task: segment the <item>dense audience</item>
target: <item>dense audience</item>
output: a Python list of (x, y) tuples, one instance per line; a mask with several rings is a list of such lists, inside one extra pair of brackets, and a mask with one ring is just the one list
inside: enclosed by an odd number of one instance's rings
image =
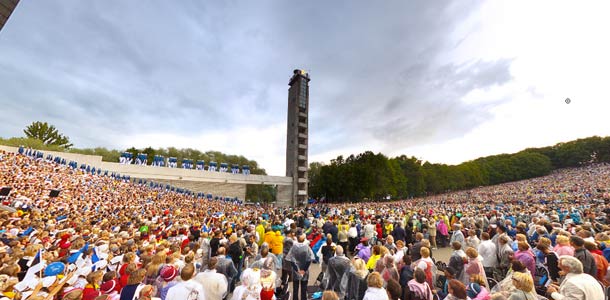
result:
[[(44, 159), (3, 152), (0, 156), (0, 186), (13, 188), (0, 215), (1, 228), (0, 267), (0, 299), (286, 299), (291, 287), (291, 299), (305, 300), (310, 298), (359, 300), (368, 299), (528, 299), (604, 299), (603, 289), (609, 286), (610, 232), (607, 220), (610, 210), (610, 165), (596, 165), (558, 171), (546, 177), (392, 203), (375, 202), (313, 205), (302, 208), (277, 208), (269, 206), (248, 206), (199, 198), (111, 177), (94, 175)], [(449, 261), (441, 262), (434, 258), (436, 247), (452, 247)], [(324, 292), (308, 293), (314, 277)], [(312, 264), (321, 263), (322, 273), (312, 273)], [(50, 197), (50, 190), (60, 190), (58, 197)]]

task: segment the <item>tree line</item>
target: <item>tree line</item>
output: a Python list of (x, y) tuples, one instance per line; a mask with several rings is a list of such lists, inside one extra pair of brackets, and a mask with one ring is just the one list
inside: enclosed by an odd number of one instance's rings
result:
[(599, 137), (595, 136), (540, 148), (529, 148), (516, 153), (487, 156), (455, 165), (424, 162), (412, 156), (403, 155), (391, 158), (379, 153), (367, 152), (347, 157), (339, 156), (326, 165), (316, 162), (310, 164), (309, 173), (309, 193), (311, 197), (335, 202), (392, 199), (402, 199), (467, 189), (548, 175), (552, 171), (556, 169), (581, 166), (594, 163), (610, 162), (610, 137)]

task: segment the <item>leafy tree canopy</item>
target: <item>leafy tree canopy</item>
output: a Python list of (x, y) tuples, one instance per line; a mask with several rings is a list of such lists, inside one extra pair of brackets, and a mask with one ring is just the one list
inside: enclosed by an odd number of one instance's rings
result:
[(346, 160), (341, 155), (327, 165), (316, 163), (310, 164), (309, 193), (312, 197), (320, 198), (324, 197), (331, 201), (357, 201), (369, 199), (381, 199), (388, 196), (395, 198), (407, 198), (497, 184), (547, 175), (553, 170), (561, 168), (582, 166), (594, 163), (610, 162), (610, 137), (599, 137), (595, 136), (541, 148), (529, 148), (514, 154), (503, 154), (484, 157), (456, 165), (436, 164), (403, 155), (393, 158), (386, 157), (380, 153), (365, 152), (356, 156), (351, 154)]
[(70, 142), (68, 137), (60, 134), (56, 127), (45, 122), (36, 121), (29, 125), (24, 129), (24, 133), (27, 138), (31, 138), (36, 139), (42, 141), (46, 145), (54, 145), (68, 149), (74, 145)]

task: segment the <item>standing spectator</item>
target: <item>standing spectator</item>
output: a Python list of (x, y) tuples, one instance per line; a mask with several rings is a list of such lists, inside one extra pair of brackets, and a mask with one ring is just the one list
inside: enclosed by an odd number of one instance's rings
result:
[(453, 251), (450, 257), (448, 266), (453, 268), (456, 272), (456, 278), (461, 280), (462, 282), (464, 278), (464, 265), (466, 261), (467, 263), (467, 258), (465, 252), (461, 248), (461, 242), (453, 242), (452, 245)]
[(407, 291), (406, 296), (406, 300), (415, 299), (428, 300), (432, 300), (433, 294), (432, 289), (426, 281), (426, 276), (423, 270), (416, 268), (414, 272), (414, 278), (408, 282), (406, 289)]
[(467, 247), (471, 247), (477, 250), (480, 243), (480, 241), (476, 234), (476, 230), (475, 229), (471, 229), (469, 230), (468, 231), (468, 237), (467, 237), (465, 242)]
[(364, 237), (368, 239), (366, 240), (371, 240), (375, 235), (376, 226), (373, 224), (372, 225), (370, 220), (367, 220), (366, 224), (364, 227)]
[(435, 221), (431, 216), (430, 219), (428, 221), (428, 230), (429, 238), (432, 248), (432, 250), (436, 250), (437, 248), (437, 243), (436, 239), (437, 235), (437, 227)]
[(456, 242), (456, 241), (462, 244), (465, 242), (465, 238), (464, 235), (461, 230), (461, 224), (457, 223), (453, 224), (453, 232), (450, 241), (450, 243)]
[[(135, 298), (135, 295), (139, 295), (139, 291), (143, 286), (142, 284), (145, 278), (146, 272), (144, 269), (139, 269), (132, 273), (129, 277), (129, 279), (126, 286), (123, 287), (120, 294), (120, 300), (131, 300)], [(173, 299), (172, 297), (168, 299)]]
[(260, 272), (260, 281), (261, 285), (260, 300), (272, 300), (274, 296), (275, 287), (275, 283), (277, 278), (277, 274), (275, 272), (272, 268), (274, 263), (271, 257), (266, 259)]
[(159, 278), (157, 284), (157, 289), (159, 297), (163, 300), (166, 300), (168, 290), (172, 287), (177, 284), (176, 277), (177, 279), (178, 271), (174, 266), (170, 265), (166, 265), (161, 269)]
[(338, 295), (335, 292), (331, 291), (324, 291), (322, 295), (322, 296), (321, 300), (338, 300), (340, 299)]
[(280, 230), (275, 231), (275, 232), (270, 245), (271, 251), (276, 257), (277, 261), (276, 262), (276, 266), (281, 266), (282, 259), (283, 255), (283, 244), (284, 238), (281, 233)]
[(361, 243), (356, 246), (356, 255), (367, 263), (371, 255), (371, 248), (368, 244), (369, 239), (366, 237), (361, 238)]
[(228, 283), (227, 279), (224, 275), (217, 272), (216, 267), (219, 260), (215, 257), (211, 257), (209, 261), (205, 271), (199, 273), (195, 276), (193, 280), (201, 285), (205, 293), (206, 300), (221, 300), (225, 298), (228, 292)]
[(195, 268), (193, 264), (187, 264), (182, 270), (180, 276), (182, 281), (178, 283), (169, 289), (167, 294), (166, 299), (187, 299), (206, 300), (205, 293), (202, 286), (198, 283), (192, 279), (195, 272)]
[(245, 268), (249, 268), (254, 262), (255, 258), (258, 253), (259, 246), (256, 242), (256, 237), (254, 233), (252, 233), (246, 236), (246, 246), (244, 249), (244, 256)]
[(381, 274), (382, 278), (386, 284), (391, 280), (399, 281), (399, 274), (397, 269), (394, 263), (394, 260), (392, 256), (388, 254), (386, 254), (382, 259), (383, 265), (383, 269), (380, 274)]
[(335, 254), (336, 247), (333, 242), (331, 234), (327, 234), (326, 239), (326, 243), (325, 245), (321, 247), (322, 259), (322, 264), (321, 271), (326, 274), (326, 272), (330, 258), (334, 256)]
[(412, 258), (412, 261), (418, 261), (421, 257), (420, 250), (422, 246), (423, 234), (418, 232), (415, 236), (415, 242), (410, 248), (410, 254)]
[[(291, 262), (287, 261), (283, 258), (281, 267), (282, 271), (281, 278), (281, 283), (285, 285), (288, 281), (289, 277), (292, 272), (292, 267)], [(295, 233), (294, 229), (291, 229), (287, 234), (286, 238), (284, 239), (283, 252), (285, 258), (289, 251), (292, 247), (295, 241)]]
[(222, 234), (221, 230), (216, 230), (214, 234), (214, 236), (210, 241), (210, 247), (211, 253), (210, 255), (211, 257), (219, 255), (218, 254), (218, 249), (220, 246), (220, 241), (222, 238)]
[(347, 276), (350, 268), (350, 260), (345, 256), (343, 247), (337, 245), (335, 257), (330, 258), (328, 264), (328, 275), (329, 273), (328, 289), (332, 290), (339, 294), (342, 298), (345, 294), (345, 290), (341, 289), (341, 283), (343, 276)]
[(229, 242), (228, 255), (231, 259), (237, 271), (236, 275), (232, 280), (235, 281), (240, 278), (241, 272), (243, 265), (243, 249), (240, 243), (236, 234), (232, 234), (229, 238)]
[(368, 276), (367, 281), (368, 288), (367, 289), (362, 300), (387, 300), (389, 299), (386, 291), (383, 287), (384, 282), (381, 276), (378, 272), (373, 272)]
[(395, 254), (397, 249), (395, 244), (394, 243), (394, 239), (392, 235), (387, 235), (386, 238), (386, 242), (384, 245), (389, 251), (391, 255)]
[(403, 244), (406, 240), (406, 235), (405, 231), (402, 227), (400, 222), (396, 222), (396, 223), (393, 230), (391, 235), (393, 236), (396, 242), (401, 241), (403, 241)]
[(292, 263), (293, 270), (292, 274), (293, 278), (293, 300), (307, 300), (307, 285), (309, 278), (309, 270), (311, 262), (315, 259), (313, 251), (305, 240), (305, 234), (301, 234), (297, 239), (297, 243), (294, 244), (288, 253), (286, 259)]
[(367, 288), (367, 276), (369, 276), (369, 273), (363, 260), (357, 257), (354, 257), (353, 262), (353, 270), (349, 271), (347, 274), (346, 300), (362, 300), (364, 296), (365, 292)]
[(441, 247), (445, 247), (447, 244), (449, 234), (448, 232), (448, 228), (446, 224), (444, 219), (441, 219), (438, 224), (437, 227), (438, 234), (440, 235), (442, 243), (441, 242)]
[(495, 244), (490, 240), (489, 233), (483, 232), (481, 235), (482, 241), (479, 245), (478, 250), (479, 255), (482, 257), (483, 261), (482, 263), (485, 270), (486, 276), (490, 278), (493, 277), (493, 270), (498, 267), (497, 252)]
[(201, 262), (202, 270), (203, 270), (208, 267), (207, 266), (212, 253), (211, 252), (210, 241), (209, 236), (207, 232), (203, 232), (200, 239), (200, 248), (202, 253), (200, 254), (202, 255)]
[(387, 282), (387, 284), (386, 288), (388, 296), (390, 300), (399, 300), (402, 296), (402, 289), (400, 285), (396, 280), (392, 279), (391, 280)]
[(509, 244), (510, 238), (506, 235), (504, 235), (498, 239), (499, 245), (499, 265), (498, 274), (495, 278), (503, 278), (507, 274), (510, 264), (514, 257), (514, 253)]
[[(353, 253), (358, 243), (358, 231), (354, 222), (352, 222), (350, 227), (348, 231), (349, 247), (349, 251)], [(346, 247), (346, 251), (348, 250)]]
[(343, 247), (343, 249), (347, 250), (349, 245), (348, 232), (348, 226), (344, 224), (343, 224), (339, 226), (338, 239), (339, 245)]
[(227, 258), (225, 254), (225, 247), (219, 247), (217, 253), (218, 251), (216, 266), (216, 271), (221, 274), (224, 275), (227, 280), (229, 287), (229, 292), (232, 292), (235, 286), (234, 278), (236, 278), (237, 270), (234, 265), (232, 260)]

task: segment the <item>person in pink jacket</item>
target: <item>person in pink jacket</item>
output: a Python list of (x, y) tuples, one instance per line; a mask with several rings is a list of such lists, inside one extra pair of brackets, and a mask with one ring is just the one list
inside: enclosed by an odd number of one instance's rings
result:
[(444, 219), (441, 218), (437, 226), (437, 233), (440, 234), (442, 243), (441, 247), (442, 246), (446, 246), (446, 244), (448, 240), (449, 233), (448, 232), (448, 228), (444, 220)]

